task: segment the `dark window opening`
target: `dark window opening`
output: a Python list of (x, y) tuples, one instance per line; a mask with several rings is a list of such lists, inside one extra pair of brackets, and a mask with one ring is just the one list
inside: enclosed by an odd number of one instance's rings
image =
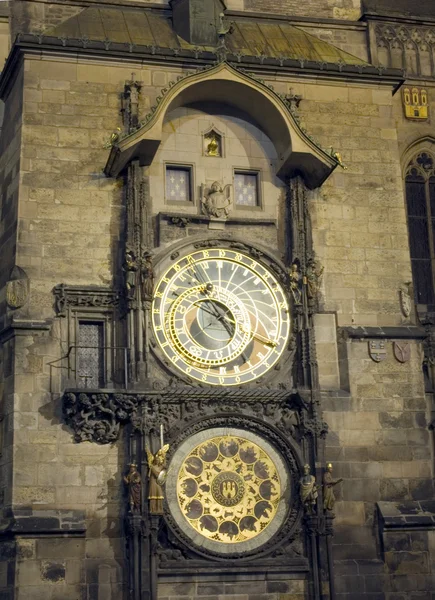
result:
[(79, 387), (86, 388), (99, 388), (104, 387), (105, 383), (104, 346), (104, 322), (79, 321), (79, 325), (77, 351), (77, 380)]
[(415, 300), (416, 304), (435, 305), (435, 287), (434, 283), (435, 265), (435, 170), (434, 159), (427, 152), (421, 152), (409, 165), (406, 177), (406, 202), (408, 219), (409, 241)]

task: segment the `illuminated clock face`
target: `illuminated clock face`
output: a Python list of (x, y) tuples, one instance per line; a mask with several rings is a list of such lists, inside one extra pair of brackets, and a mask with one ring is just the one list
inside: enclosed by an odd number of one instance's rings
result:
[(287, 345), (290, 329), (290, 318), (288, 302), (284, 291), (271, 271), (258, 261), (240, 251), (227, 248), (209, 248), (197, 250), (173, 262), (160, 279), (156, 287), (152, 310), (154, 332), (161, 348), (169, 361), (188, 376), (211, 385), (238, 385), (252, 381), (264, 374), (277, 362)]

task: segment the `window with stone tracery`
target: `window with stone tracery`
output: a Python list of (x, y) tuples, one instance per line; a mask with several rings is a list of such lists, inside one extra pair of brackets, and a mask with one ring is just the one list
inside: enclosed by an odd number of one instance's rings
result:
[(406, 172), (406, 199), (409, 235), (409, 240), (415, 299), (416, 304), (435, 305), (434, 281), (435, 271), (435, 158), (427, 152), (420, 152), (410, 163)]

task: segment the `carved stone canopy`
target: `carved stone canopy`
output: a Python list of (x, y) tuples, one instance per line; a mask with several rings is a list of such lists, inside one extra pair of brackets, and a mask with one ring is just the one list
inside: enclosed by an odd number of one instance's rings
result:
[(152, 109), (152, 113), (138, 129), (129, 135), (123, 137), (113, 146), (105, 168), (106, 175), (112, 177), (117, 176), (131, 160), (139, 159), (142, 165), (150, 165), (161, 142), (164, 118), (167, 112), (176, 108), (193, 102), (206, 101), (222, 102), (240, 109), (261, 126), (275, 145), (279, 157), (277, 174), (283, 181), (299, 172), (304, 175), (307, 187), (315, 188), (321, 185), (337, 165), (337, 161), (315, 143), (301, 128), (282, 98), (268, 86), (250, 75), (224, 62), (217, 65), (181, 78), (177, 82), (166, 88), (157, 105)]

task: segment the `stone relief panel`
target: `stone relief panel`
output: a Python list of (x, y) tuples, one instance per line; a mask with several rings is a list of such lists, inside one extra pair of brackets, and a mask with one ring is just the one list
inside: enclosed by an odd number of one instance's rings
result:
[(386, 67), (403, 69), (408, 77), (412, 76), (417, 77), (435, 77), (435, 29), (427, 27), (396, 25), (392, 23), (376, 25), (375, 30), (378, 63)]

